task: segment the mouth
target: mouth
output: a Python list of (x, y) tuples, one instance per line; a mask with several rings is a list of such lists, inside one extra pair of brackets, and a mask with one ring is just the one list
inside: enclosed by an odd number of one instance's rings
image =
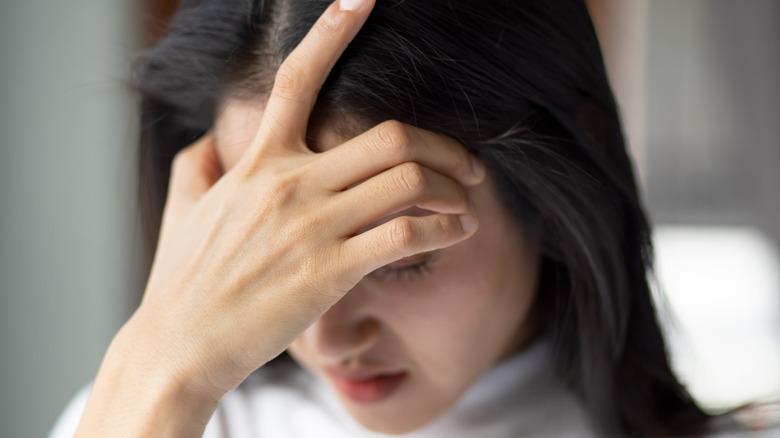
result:
[(343, 373), (336, 371), (330, 371), (328, 374), (333, 383), (336, 390), (347, 398), (355, 402), (367, 404), (380, 402), (390, 397), (401, 385), (409, 374), (405, 372), (387, 372), (366, 370), (353, 373)]

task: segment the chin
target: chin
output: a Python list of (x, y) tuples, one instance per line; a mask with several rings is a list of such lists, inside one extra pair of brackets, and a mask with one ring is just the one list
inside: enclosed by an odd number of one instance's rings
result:
[(352, 414), (353, 418), (363, 427), (373, 432), (390, 435), (400, 435), (412, 432), (420, 429), (426, 426), (432, 422), (435, 418), (420, 419), (416, 421), (412, 421), (407, 417), (396, 418), (390, 417), (385, 417), (378, 415), (358, 415)]
[(373, 432), (391, 435), (401, 435), (422, 429), (432, 423), (444, 413), (451, 405), (436, 406), (434, 402), (421, 403), (420, 401), (408, 402), (401, 399), (378, 405), (358, 405), (342, 400), (348, 413), (363, 427)]

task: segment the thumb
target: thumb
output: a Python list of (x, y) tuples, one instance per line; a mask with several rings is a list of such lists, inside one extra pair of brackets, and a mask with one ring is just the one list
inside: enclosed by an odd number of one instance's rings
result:
[(193, 200), (199, 199), (213, 186), (223, 173), (217, 153), (213, 134), (208, 133), (199, 140), (178, 152), (173, 159), (171, 170), (171, 177), (169, 185), (169, 199), (182, 198)]

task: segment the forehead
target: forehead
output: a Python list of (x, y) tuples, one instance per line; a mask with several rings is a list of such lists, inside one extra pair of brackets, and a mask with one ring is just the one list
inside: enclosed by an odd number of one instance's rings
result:
[(232, 168), (238, 161), (251, 142), (261, 123), (264, 111), (262, 105), (255, 102), (231, 99), (220, 107), (215, 121), (214, 134), (219, 158), (224, 171)]
[[(264, 113), (265, 102), (263, 100), (227, 99), (221, 105), (215, 122), (214, 133), (221, 162), (226, 170), (232, 167), (238, 160), (254, 138), (260, 126)], [(344, 115), (320, 115), (316, 113), (311, 116), (306, 140), (309, 148), (316, 152), (320, 152), (331, 149), (366, 130), (364, 125), (352, 117)]]
[[(256, 133), (260, 126), (264, 112), (264, 103), (260, 101), (252, 101), (233, 99), (226, 102), (219, 111), (215, 125), (214, 132), (219, 159), (224, 170), (229, 170), (237, 163), (254, 138)], [(322, 152), (333, 148), (343, 143), (359, 133), (356, 122), (352, 119), (347, 120), (334, 117), (318, 117), (314, 116), (307, 132), (307, 143), (314, 152)], [(403, 215), (410, 216), (423, 216), (431, 212), (414, 206), (405, 210), (388, 216), (377, 222), (370, 224), (365, 228), (372, 228), (395, 217)]]

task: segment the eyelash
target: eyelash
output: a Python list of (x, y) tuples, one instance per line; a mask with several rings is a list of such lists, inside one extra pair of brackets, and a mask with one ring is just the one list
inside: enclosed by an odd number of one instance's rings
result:
[(426, 260), (418, 263), (411, 265), (394, 268), (395, 267), (386, 266), (374, 272), (381, 281), (387, 281), (404, 282), (416, 280), (430, 273), (431, 269)]

